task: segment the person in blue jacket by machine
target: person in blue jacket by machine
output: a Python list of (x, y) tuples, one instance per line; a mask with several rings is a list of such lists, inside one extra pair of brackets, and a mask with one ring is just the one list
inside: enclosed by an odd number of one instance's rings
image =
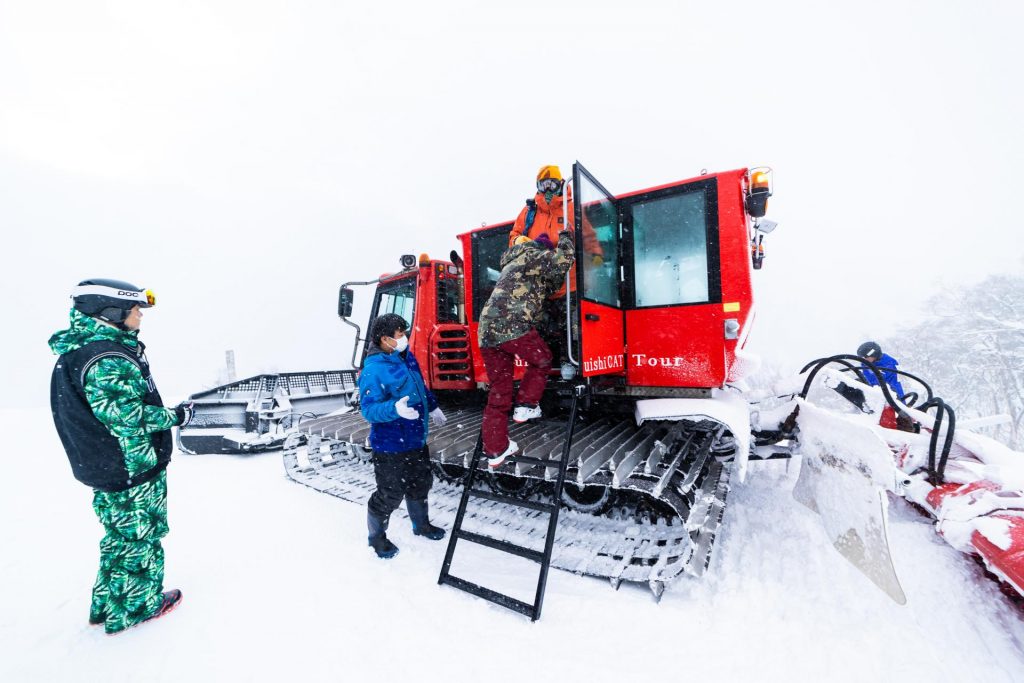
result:
[[(906, 395), (900, 382), (896, 369), (899, 364), (893, 357), (883, 353), (878, 343), (870, 341), (862, 344), (858, 347), (857, 355), (874, 365), (880, 372), (884, 381), (898, 400), (902, 403)], [(916, 432), (919, 428), (911, 417), (902, 412), (898, 413), (892, 406), (886, 405), (883, 409), (879, 422), (882, 427), (911, 432)], [(866, 366), (861, 366), (863, 375), (867, 383), (871, 386), (878, 386), (879, 382), (875, 374)]]
[[(897, 372), (893, 372), (898, 367), (898, 361), (888, 355), (883, 353), (878, 343), (869, 340), (858, 347), (857, 355), (873, 364), (881, 373), (884, 380), (889, 387), (895, 394), (896, 398), (903, 399), (904, 391), (899, 381)], [(879, 386), (878, 378), (866, 366), (862, 366), (864, 378), (869, 386)]]
[(386, 536), (390, 516), (404, 498), (415, 534), (433, 540), (444, 538), (445, 531), (429, 522), (427, 497), (433, 481), (429, 451), (426, 444), (430, 421), (441, 427), (447, 420), (434, 395), (426, 386), (414, 354), (408, 351), (407, 322), (398, 314), (388, 313), (375, 318), (371, 328), (370, 345), (359, 379), (362, 415), (371, 424), (370, 441), (377, 489), (370, 497), (367, 514), (368, 542), (379, 557), (387, 559), (397, 555), (398, 549)]

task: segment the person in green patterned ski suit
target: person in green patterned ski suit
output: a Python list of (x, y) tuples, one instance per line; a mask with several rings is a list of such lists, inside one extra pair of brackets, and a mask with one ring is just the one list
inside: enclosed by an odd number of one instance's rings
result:
[(170, 427), (186, 424), (191, 417), (191, 404), (182, 404), (173, 409), (164, 407), (151, 377), (142, 342), (137, 339), (143, 309), (156, 303), (152, 293), (121, 281), (98, 279), (83, 281), (75, 290), (69, 328), (55, 333), (49, 340), (50, 347), (59, 357), (51, 379), (51, 406), (54, 422), (77, 479), (94, 489), (93, 508), (106, 532), (100, 544), (100, 569), (93, 589), (89, 623), (104, 624), (107, 634), (117, 633), (146, 620), (165, 615), (181, 601), (181, 590), (163, 591), (164, 555), (160, 540), (167, 534), (166, 468), (173, 448)]

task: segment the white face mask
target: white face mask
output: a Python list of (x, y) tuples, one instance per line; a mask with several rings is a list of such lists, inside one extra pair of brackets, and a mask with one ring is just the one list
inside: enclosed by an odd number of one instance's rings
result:
[(403, 337), (395, 339), (395, 344), (394, 351), (401, 353), (407, 350), (408, 346), (408, 340), (407, 336), (403, 336)]

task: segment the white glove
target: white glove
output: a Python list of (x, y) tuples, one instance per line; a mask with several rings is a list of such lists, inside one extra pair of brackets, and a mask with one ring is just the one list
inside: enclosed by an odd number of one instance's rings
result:
[(430, 416), (434, 425), (438, 427), (444, 426), (447, 422), (447, 418), (444, 414), (440, 407), (439, 407), (430, 412)]
[(419, 418), (420, 415), (418, 411), (408, 405), (409, 396), (404, 396), (394, 404), (396, 411), (401, 418), (412, 420)]

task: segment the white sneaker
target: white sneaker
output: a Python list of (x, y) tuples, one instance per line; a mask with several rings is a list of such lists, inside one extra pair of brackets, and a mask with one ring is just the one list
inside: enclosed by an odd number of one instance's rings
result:
[(493, 471), (498, 469), (505, 462), (506, 458), (518, 453), (519, 449), (517, 443), (509, 439), (509, 443), (505, 451), (498, 455), (494, 456), (488, 456), (488, 468)]
[(516, 423), (523, 423), (533, 419), (540, 418), (542, 415), (541, 409), (539, 405), (531, 407), (522, 405), (515, 407), (512, 418)]

